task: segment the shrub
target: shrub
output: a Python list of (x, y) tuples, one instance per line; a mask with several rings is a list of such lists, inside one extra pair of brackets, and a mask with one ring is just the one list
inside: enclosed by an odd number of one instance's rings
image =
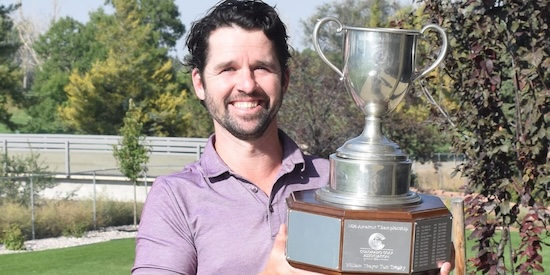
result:
[[(92, 200), (41, 200), (35, 207), (35, 237), (40, 238), (64, 236), (70, 236), (81, 237), (88, 229), (94, 229), (93, 210), (93, 204)], [(101, 198), (96, 201), (96, 224), (97, 228), (112, 226), (129, 225), (133, 223), (133, 202), (127, 202), (115, 201), (107, 198)], [(16, 203), (5, 203), (0, 205), (0, 230), (7, 227), (11, 224), (18, 224), (24, 236), (28, 239), (32, 237), (31, 213), (31, 209), (27, 206)], [(141, 212), (142, 204), (138, 204), (139, 208)]]
[(19, 225), (15, 224), (10, 224), (10, 225), (3, 229), (2, 232), (2, 236), (1, 240), (5, 247), (10, 250), (23, 250), (24, 248), (25, 237), (20, 228)]
[[(110, 226), (117, 226), (133, 224), (133, 202), (125, 202), (102, 199), (97, 201), (97, 222), (99, 227)], [(141, 213), (141, 203), (138, 206), (138, 213)]]
[[(0, 203), (9, 202), (19, 203), (25, 205), (30, 204), (32, 194), (35, 201), (39, 198), (40, 191), (52, 187), (56, 185), (51, 175), (48, 171), (48, 166), (44, 165), (44, 162), (40, 160), (40, 154), (32, 151), (27, 155), (22, 155), (8, 156), (0, 153), (0, 175), (2, 176), (0, 180)], [(31, 195), (31, 188), (33, 192)]]
[(37, 235), (40, 237), (54, 237), (62, 235), (65, 236), (75, 236), (79, 235), (79, 231), (84, 231), (89, 228), (92, 228), (93, 224), (92, 208), (87, 206), (86, 202), (74, 200), (47, 200), (37, 209), (36, 220)]
[(62, 235), (67, 237), (71, 236), (79, 238), (84, 236), (89, 226), (87, 222), (78, 222), (76, 221), (69, 225), (63, 230)]
[(31, 235), (31, 212), (29, 207), (16, 203), (5, 203), (0, 205), (0, 237), (1, 237), (3, 229), (9, 227), (13, 224), (17, 224), (25, 236), (30, 237)]

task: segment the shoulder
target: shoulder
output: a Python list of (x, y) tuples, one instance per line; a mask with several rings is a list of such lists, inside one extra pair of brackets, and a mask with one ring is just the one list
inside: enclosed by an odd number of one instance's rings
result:
[(151, 188), (151, 191), (156, 191), (157, 189), (168, 190), (175, 192), (176, 190), (180, 190), (199, 188), (203, 187), (206, 183), (204, 179), (203, 173), (199, 162), (194, 162), (187, 165), (180, 171), (169, 174), (156, 177)]

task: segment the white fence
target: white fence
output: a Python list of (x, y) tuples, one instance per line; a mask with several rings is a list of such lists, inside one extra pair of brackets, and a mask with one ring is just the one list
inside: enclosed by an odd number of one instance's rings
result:
[[(68, 178), (71, 176), (71, 166), (75, 166), (75, 162), (81, 163), (81, 167), (87, 167), (83, 170), (90, 170), (101, 169), (101, 167), (95, 167), (89, 157), (86, 161), (79, 161), (71, 162), (71, 158), (88, 153), (103, 153), (101, 154), (95, 154), (93, 158), (99, 162), (109, 162), (110, 168), (114, 168), (112, 154), (113, 146), (118, 144), (121, 140), (122, 136), (84, 135), (67, 135), (45, 134), (0, 134), (0, 144), (3, 154), (8, 155), (15, 153), (27, 152), (34, 151), (40, 154), (51, 153), (56, 154), (52, 157), (56, 161), (64, 164), (64, 172)], [(145, 144), (150, 147), (151, 156), (172, 155), (190, 157), (194, 159), (198, 159), (202, 153), (207, 142), (207, 138), (186, 138), (164, 137), (146, 137)], [(83, 162), (89, 163), (89, 166), (82, 165)], [(101, 161), (102, 157), (107, 161)], [(58, 158), (62, 157), (62, 161)]]

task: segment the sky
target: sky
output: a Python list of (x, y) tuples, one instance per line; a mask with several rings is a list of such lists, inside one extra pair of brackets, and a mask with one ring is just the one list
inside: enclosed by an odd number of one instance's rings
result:
[[(23, 16), (30, 19), (34, 22), (41, 26), (47, 26), (51, 18), (56, 14), (59, 16), (69, 16), (83, 23), (87, 22), (89, 16), (89, 12), (94, 11), (103, 6), (104, 0), (0, 0), (0, 4), (6, 5), (21, 1)], [(337, 0), (265, 0), (266, 3), (276, 6), (281, 18), (285, 23), (289, 29), (290, 43), (294, 48), (301, 49), (305, 48), (302, 44), (303, 39), (302, 34), (303, 32), (300, 21), (308, 18), (314, 13), (317, 7), (325, 3), (335, 2)], [(216, 4), (220, 0), (174, 0), (180, 11), (180, 18), (188, 31), (192, 22), (202, 17), (209, 8)], [(183, 50), (184, 37), (178, 41), (177, 50), (177, 57), (181, 58), (185, 52)], [(57, 3), (57, 9), (53, 10), (56, 5), (53, 3)]]

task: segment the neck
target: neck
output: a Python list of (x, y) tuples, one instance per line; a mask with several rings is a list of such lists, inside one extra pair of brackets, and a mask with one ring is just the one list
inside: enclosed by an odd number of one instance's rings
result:
[(221, 158), (229, 167), (234, 172), (256, 185), (268, 195), (270, 195), (271, 190), (281, 167), (283, 151), (282, 145), (278, 134), (278, 130), (276, 123), (272, 123), (263, 135), (258, 139), (250, 141), (248, 140), (241, 140), (235, 137), (223, 129), (215, 129), (216, 136), (215, 145), (216, 151)]

